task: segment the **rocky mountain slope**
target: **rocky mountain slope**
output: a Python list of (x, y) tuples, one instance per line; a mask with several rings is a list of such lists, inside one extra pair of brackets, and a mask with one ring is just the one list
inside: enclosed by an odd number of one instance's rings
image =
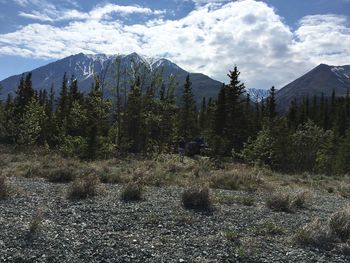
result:
[[(117, 55), (107, 55), (103, 54), (91, 55), (81, 53), (79, 54), (70, 56), (36, 69), (32, 70), (32, 76), (33, 86), (36, 90), (43, 89), (49, 90), (53, 86), (57, 95), (60, 89), (64, 73), (66, 72), (69, 79), (73, 75), (78, 81), (79, 88), (84, 92), (88, 92), (94, 79), (94, 74), (105, 75), (105, 81), (108, 86), (105, 90), (105, 95), (110, 96), (109, 88), (115, 86), (115, 76), (117, 68), (116, 59)], [(120, 70), (120, 80), (128, 87), (129, 75), (130, 71), (135, 70), (135, 65), (150, 72), (160, 72), (165, 82), (168, 81), (170, 75), (174, 75), (178, 84), (176, 95), (179, 96), (187, 75), (190, 74), (191, 80), (193, 84), (192, 88), (197, 101), (199, 101), (204, 97), (216, 97), (219, 89), (223, 85), (219, 82), (199, 73), (190, 73), (170, 61), (166, 59), (155, 59), (143, 57), (136, 53), (127, 55), (119, 56)], [(0, 83), (3, 87), (2, 96), (7, 96), (8, 93), (14, 94), (19, 82), (21, 75), (15, 75), (0, 81)]]
[(308, 96), (311, 98), (314, 96), (320, 97), (323, 93), (325, 97), (330, 97), (334, 88), (336, 96), (345, 96), (350, 88), (350, 65), (342, 66), (332, 66), (324, 64), (321, 64), (315, 68), (301, 77), (279, 90), (276, 94), (276, 99), (278, 106), (279, 111), (283, 112), (287, 111), (291, 101), (295, 98), (300, 102), (304, 97)]

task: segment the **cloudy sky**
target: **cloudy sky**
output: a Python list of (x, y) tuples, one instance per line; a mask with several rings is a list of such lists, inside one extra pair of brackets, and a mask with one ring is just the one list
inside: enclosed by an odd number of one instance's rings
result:
[(242, 73), (241, 77), (249, 88), (269, 88), (272, 84), (279, 88), (321, 63), (336, 65), (350, 64), (350, 0), (267, 0), (263, 1), (245, 0), (232, 1), (218, 0), (168, 0), (164, 1), (144, 0), (114, 0), (106, 1), (88, 0), (0, 0), (0, 79), (27, 71), (72, 54), (83, 52), (88, 53), (124, 54), (135, 52), (149, 56), (168, 58), (188, 71), (204, 73), (217, 80), (226, 81), (226, 72), (236, 64)]

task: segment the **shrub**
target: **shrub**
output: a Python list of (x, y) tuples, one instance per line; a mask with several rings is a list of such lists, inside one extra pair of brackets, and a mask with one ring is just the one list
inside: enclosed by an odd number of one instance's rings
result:
[(182, 202), (183, 206), (187, 209), (202, 210), (210, 210), (211, 208), (211, 201), (208, 187), (203, 187), (205, 188), (191, 188), (184, 191), (182, 195)]
[(331, 245), (331, 241), (332, 241), (328, 226), (326, 225), (318, 219), (317, 219), (313, 221), (300, 228), (294, 236), (294, 241), (299, 244), (301, 245), (308, 246), (308, 245), (321, 247), (327, 247)]
[(97, 189), (99, 182), (98, 178), (95, 176), (90, 175), (85, 177), (75, 179), (70, 189), (68, 197), (71, 199), (84, 199), (90, 197), (96, 196), (97, 194)]
[(4, 176), (0, 176), (0, 200), (3, 200), (7, 198), (9, 194), (8, 186), (6, 182), (6, 180)]
[(66, 183), (70, 182), (74, 180), (76, 176), (75, 174), (75, 170), (72, 168), (67, 166), (63, 166), (52, 170), (48, 172), (47, 177), (48, 181), (55, 183)]
[(274, 211), (283, 212), (291, 212), (292, 207), (291, 206), (291, 197), (289, 193), (277, 192), (276, 192), (271, 195), (269, 195), (266, 201), (266, 206), (272, 210)]
[(29, 233), (32, 235), (36, 234), (40, 228), (41, 225), (43, 220), (43, 211), (42, 209), (38, 209), (33, 217), (31, 223), (30, 221), (29, 229)]
[(143, 189), (142, 185), (138, 182), (130, 182), (130, 183), (126, 185), (121, 194), (121, 199), (124, 201), (141, 201), (142, 199)]
[(295, 209), (304, 207), (309, 195), (307, 191), (303, 191), (296, 193), (292, 194), (286, 192), (276, 191), (266, 199), (266, 206), (272, 210), (274, 211), (285, 212), (293, 212)]
[(282, 235), (285, 233), (285, 229), (281, 226), (276, 224), (273, 222), (267, 222), (259, 226), (255, 229), (255, 233), (259, 235), (269, 235), (273, 236), (278, 235)]
[(253, 175), (245, 173), (242, 171), (237, 171), (237, 173), (231, 173), (225, 172), (221, 173), (219, 172), (215, 174), (216, 175), (211, 178), (210, 186), (214, 188), (224, 189), (229, 190), (242, 190), (253, 191), (257, 190), (258, 186), (263, 184), (263, 182), (259, 176)]
[(342, 241), (345, 242), (349, 240), (350, 238), (350, 207), (347, 208), (333, 214), (330, 219), (329, 224), (330, 229), (332, 234), (334, 235)]
[(294, 208), (304, 208), (309, 197), (309, 192), (307, 191), (301, 191), (295, 194), (291, 197), (291, 207)]

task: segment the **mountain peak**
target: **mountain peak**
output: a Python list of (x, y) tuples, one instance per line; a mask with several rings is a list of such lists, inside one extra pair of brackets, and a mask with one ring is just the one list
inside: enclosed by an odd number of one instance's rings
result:
[(322, 94), (326, 97), (330, 97), (334, 89), (336, 96), (345, 96), (347, 92), (350, 87), (350, 66), (332, 66), (322, 63), (315, 68), (308, 72), (304, 75), (287, 85), (281, 89), (276, 93), (276, 100), (279, 105), (279, 110), (284, 113), (288, 108), (292, 100), (295, 99), (299, 102), (301, 102), (303, 98), (307, 97), (307, 96), (311, 98), (315, 96), (319, 98)]

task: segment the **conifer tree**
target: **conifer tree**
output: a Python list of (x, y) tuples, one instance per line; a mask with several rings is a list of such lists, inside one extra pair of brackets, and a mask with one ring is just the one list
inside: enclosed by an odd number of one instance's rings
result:
[(197, 114), (196, 105), (193, 97), (192, 88), (192, 84), (190, 80), (190, 76), (188, 75), (187, 74), (186, 81), (184, 87), (183, 94), (181, 100), (180, 112), (179, 119), (179, 136), (184, 138), (186, 140), (190, 140), (194, 138), (194, 137), (198, 135), (197, 128)]

